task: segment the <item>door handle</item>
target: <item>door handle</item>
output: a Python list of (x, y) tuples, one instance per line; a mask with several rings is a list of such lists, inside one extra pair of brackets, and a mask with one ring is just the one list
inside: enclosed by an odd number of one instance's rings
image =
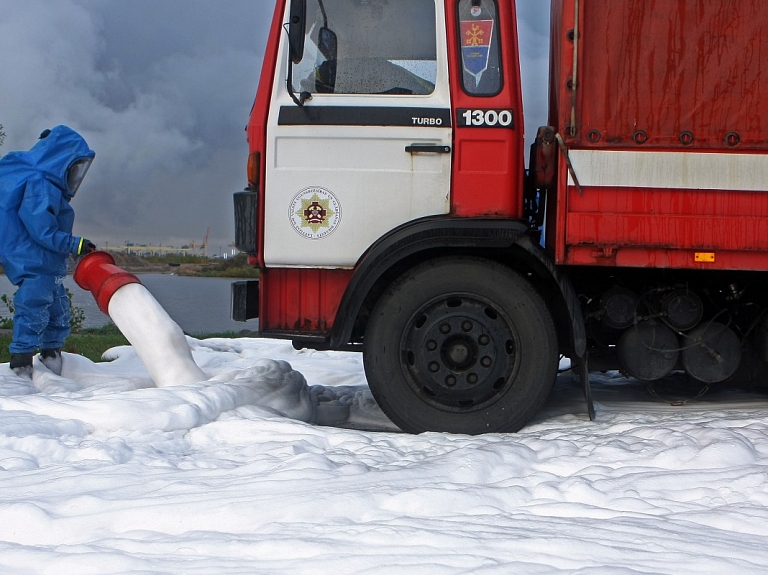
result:
[(410, 154), (423, 153), (427, 153), (446, 154), (451, 152), (451, 147), (446, 145), (422, 144), (415, 143), (405, 147), (405, 151)]

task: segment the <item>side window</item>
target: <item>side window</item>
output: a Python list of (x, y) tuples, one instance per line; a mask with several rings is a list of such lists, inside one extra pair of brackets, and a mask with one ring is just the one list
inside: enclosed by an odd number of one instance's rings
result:
[(433, 93), (437, 69), (435, 0), (307, 0), (307, 19), (304, 54), (301, 62), (293, 67), (293, 88), (295, 92), (351, 94), (427, 95)]
[(497, 0), (458, 0), (458, 6), (460, 54), (463, 72), (462, 83), (464, 91), (472, 96), (492, 96), (498, 94), (502, 88), (501, 53), (499, 43)]

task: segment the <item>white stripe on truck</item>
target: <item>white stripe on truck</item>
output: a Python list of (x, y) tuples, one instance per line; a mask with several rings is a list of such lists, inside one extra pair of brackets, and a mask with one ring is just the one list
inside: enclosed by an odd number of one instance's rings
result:
[[(581, 186), (683, 189), (738, 190), (751, 191), (768, 191), (768, 154), (741, 154), (638, 151), (569, 150), (569, 156)], [(569, 174), (569, 185), (575, 185)]]

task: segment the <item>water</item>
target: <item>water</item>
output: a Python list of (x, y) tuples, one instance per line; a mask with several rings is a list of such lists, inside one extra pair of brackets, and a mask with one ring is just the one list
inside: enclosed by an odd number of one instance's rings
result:
[[(188, 334), (235, 332), (258, 329), (258, 320), (251, 320), (244, 323), (231, 320), (230, 315), (231, 283), (236, 280), (229, 278), (208, 278), (180, 276), (154, 273), (156, 274), (136, 274), (142, 283), (179, 326)], [(99, 327), (111, 322), (108, 316), (100, 311), (92, 295), (76, 285), (71, 276), (66, 276), (65, 285), (72, 293), (74, 306), (84, 309), (85, 315), (84, 327)], [(4, 275), (0, 275), (0, 295), (5, 294), (12, 296), (16, 289)], [(0, 317), (9, 317), (8, 309), (0, 301)]]

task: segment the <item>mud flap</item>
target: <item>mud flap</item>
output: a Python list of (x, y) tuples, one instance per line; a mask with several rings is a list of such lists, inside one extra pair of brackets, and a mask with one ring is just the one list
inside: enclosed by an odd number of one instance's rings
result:
[(588, 355), (585, 351), (584, 357), (578, 359), (577, 364), (579, 376), (583, 388), (585, 399), (587, 404), (587, 408), (590, 420), (594, 421), (596, 417), (594, 405), (591, 392), (591, 387), (589, 379), (588, 366)]

